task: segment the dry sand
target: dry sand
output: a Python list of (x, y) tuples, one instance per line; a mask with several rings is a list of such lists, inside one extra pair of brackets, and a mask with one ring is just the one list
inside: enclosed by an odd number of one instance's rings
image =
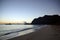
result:
[(54, 26), (43, 27), (45, 28), (39, 29), (39, 30), (29, 34), (18, 37), (16, 37), (8, 40), (60, 40), (60, 26), (52, 25)]

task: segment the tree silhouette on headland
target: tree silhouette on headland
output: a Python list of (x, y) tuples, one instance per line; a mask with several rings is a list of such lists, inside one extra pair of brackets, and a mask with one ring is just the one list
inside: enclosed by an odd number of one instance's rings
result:
[(53, 25), (59, 25), (60, 23), (60, 16), (58, 15), (44, 15), (46, 16), (36, 18), (33, 20), (31, 24), (38, 24), (38, 25), (42, 24)]

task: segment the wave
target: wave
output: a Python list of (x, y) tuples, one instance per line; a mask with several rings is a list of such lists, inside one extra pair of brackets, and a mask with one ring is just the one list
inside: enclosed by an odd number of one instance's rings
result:
[(10, 34), (19, 32), (24, 31), (31, 29), (34, 29), (32, 28), (27, 28), (20, 30), (21, 29), (10, 30), (8, 31), (11, 31), (4, 34), (0, 35), (0, 37), (5, 35), (9, 35)]

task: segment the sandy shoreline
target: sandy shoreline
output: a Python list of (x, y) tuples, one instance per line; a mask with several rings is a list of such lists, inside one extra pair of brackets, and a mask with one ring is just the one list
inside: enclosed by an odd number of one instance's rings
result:
[(54, 26), (45, 27), (35, 32), (25, 35), (18, 37), (16, 37), (8, 40), (60, 40), (60, 26), (56, 26), (52, 25)]

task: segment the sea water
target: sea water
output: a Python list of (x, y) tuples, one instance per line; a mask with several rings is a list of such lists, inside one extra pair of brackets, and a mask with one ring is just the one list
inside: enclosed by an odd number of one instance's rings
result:
[(29, 33), (31, 33), (39, 29), (47, 26), (48, 25), (0, 25), (0, 40), (5, 40), (13, 38), (19, 36), (25, 35)]

